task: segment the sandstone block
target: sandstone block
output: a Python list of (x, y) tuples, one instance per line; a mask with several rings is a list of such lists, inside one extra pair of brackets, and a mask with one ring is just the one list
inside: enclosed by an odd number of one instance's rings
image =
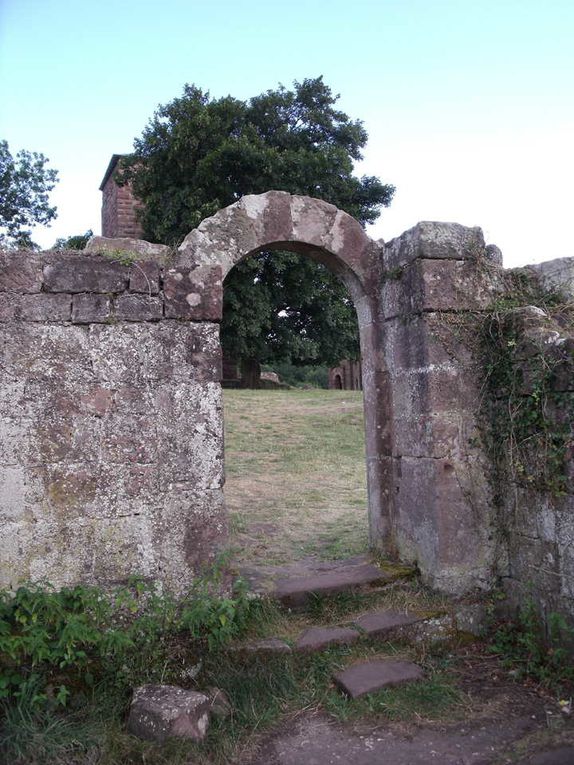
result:
[(286, 605), (293, 606), (303, 605), (313, 594), (324, 595), (353, 590), (368, 585), (384, 582), (387, 578), (383, 571), (371, 564), (363, 564), (334, 570), (303, 577), (292, 577), (278, 580), (276, 585), (275, 596)]
[(80, 324), (99, 323), (107, 321), (111, 317), (110, 298), (106, 295), (87, 293), (78, 293), (73, 296), (72, 307), (72, 319), (73, 323)]
[[(140, 256), (162, 260), (168, 257), (171, 253), (171, 247), (164, 245), (151, 243), (144, 240), (126, 237), (121, 237), (111, 238), (99, 236), (93, 236), (89, 241), (85, 249), (86, 252), (99, 253), (107, 253), (111, 257), (118, 257), (122, 256), (126, 258), (132, 255)], [(128, 208), (131, 214), (131, 203)]]
[(358, 663), (341, 672), (334, 675), (334, 681), (349, 697), (354, 698), (386, 688), (422, 679), (424, 675), (422, 669), (413, 662), (393, 660), (381, 660)]
[(138, 322), (153, 321), (160, 320), (163, 316), (163, 305), (160, 298), (142, 294), (125, 294), (118, 297), (115, 304), (115, 316), (118, 320)]
[(221, 321), (223, 292), (222, 272), (221, 267), (201, 266), (194, 269), (181, 268), (168, 270), (164, 279), (165, 313), (167, 318), (182, 318), (194, 321)]
[(72, 300), (71, 295), (62, 293), (61, 294), (39, 293), (38, 294), (22, 295), (20, 299), (19, 306), (17, 310), (17, 316), (23, 320), (36, 322), (69, 321), (71, 316), (71, 312)]
[(206, 695), (193, 691), (185, 690), (176, 686), (158, 685), (145, 685), (136, 689), (131, 703), (127, 726), (129, 732), (141, 738), (162, 743), (170, 737), (180, 737), (200, 741), (204, 739), (208, 731), (210, 700)]
[(21, 295), (13, 293), (2, 293), (0, 301), (0, 322), (6, 322), (11, 321), (16, 318), (21, 299)]
[(150, 295), (157, 295), (160, 290), (160, 280), (161, 272), (160, 265), (155, 261), (142, 261), (135, 263), (130, 267), (129, 284), (129, 288), (130, 292), (140, 293)]
[(15, 253), (0, 253), (0, 292), (32, 293), (40, 292), (42, 284), (42, 266), (40, 256), (29, 252)]
[(421, 620), (422, 617), (406, 612), (400, 612), (389, 610), (366, 613), (354, 621), (354, 626), (371, 637), (385, 635), (400, 627), (413, 624)]
[(405, 265), (418, 258), (463, 260), (467, 259), (472, 260), (485, 254), (485, 244), (482, 230), (478, 227), (467, 227), (454, 223), (424, 221), (419, 223), (396, 238), (386, 243), (384, 251), (384, 260), (385, 268), (391, 269)]
[(59, 292), (82, 293), (86, 292), (99, 293), (114, 293), (123, 292), (128, 286), (129, 269), (120, 263), (96, 256), (92, 257), (78, 255), (77, 257), (56, 261), (45, 266), (43, 272), (44, 288), (51, 292)]
[(355, 642), (359, 637), (359, 632), (354, 629), (346, 627), (312, 627), (301, 634), (296, 643), (296, 650), (303, 652), (309, 652), (320, 651), (334, 645), (345, 645)]

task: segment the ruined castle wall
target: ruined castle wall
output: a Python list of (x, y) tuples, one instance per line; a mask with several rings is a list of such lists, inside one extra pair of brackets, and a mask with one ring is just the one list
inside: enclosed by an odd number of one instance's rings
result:
[(426, 581), (452, 594), (490, 586), (493, 582), (498, 552), (496, 543), (488, 460), (478, 434), (482, 379), (478, 359), (466, 341), (475, 321), (501, 290), (501, 269), (486, 250), (481, 230), (452, 224), (422, 223), (385, 245), (382, 293), (385, 334), (385, 355), (391, 379), (392, 399), (394, 526), (399, 557), (417, 563)]
[[(28, 580), (46, 580), (58, 585), (83, 581), (105, 585), (135, 574), (157, 580), (176, 593), (186, 588), (201, 565), (214, 557), (225, 538), (220, 332), (223, 276), (246, 256), (263, 249), (292, 248), (329, 266), (344, 279), (354, 300), (360, 328), (366, 430), (365, 435), (371, 542), (385, 554), (417, 563), (426, 583), (456, 595), (493, 586), (500, 576), (517, 602), (532, 581), (535, 600), (546, 609), (572, 613), (574, 561), (572, 438), (560, 454), (565, 479), (558, 486), (527, 479), (549, 455), (535, 449), (520, 475), (501, 472), (492, 449), (498, 391), (492, 389), (492, 363), (476, 338), (507, 297), (507, 282), (496, 248), (485, 246), (481, 229), (441, 223), (421, 223), (389, 243), (371, 242), (356, 221), (325, 202), (278, 192), (245, 198), (200, 224), (176, 253), (141, 241), (92, 239), (87, 253), (4, 253), (0, 257), (0, 588)], [(546, 380), (544, 417), (548, 433), (568, 431), (574, 421), (572, 338), (559, 317), (531, 308), (508, 316), (515, 334), (501, 344), (510, 354), (525, 401), (540, 401), (540, 368), (553, 370)]]
[(220, 305), (200, 299), (185, 303), (167, 265), (149, 260), (124, 265), (105, 256), (70, 253), (25, 253), (5, 253), (0, 256), (1, 323), (0, 412), (1, 469), (0, 474), (0, 586), (8, 587), (25, 580), (47, 580), (58, 586), (81, 581), (103, 584), (120, 581), (133, 574), (158, 579), (176, 591), (190, 581), (197, 566), (213, 555), (224, 533), (219, 328)]
[[(502, 362), (512, 371), (515, 387), (511, 394), (503, 388), (500, 400), (493, 402), (504, 421), (495, 423), (496, 431), (509, 434), (505, 442), (508, 446), (498, 460), (501, 511), (499, 527), (509, 551), (506, 566), (501, 568), (502, 582), (512, 604), (519, 606), (532, 600), (546, 616), (552, 613), (567, 615), (574, 626), (574, 304), (567, 311), (562, 305), (554, 315), (551, 307), (545, 310), (532, 306), (511, 310), (500, 328), (508, 351)], [(512, 424), (504, 415), (505, 410), (512, 413)]]

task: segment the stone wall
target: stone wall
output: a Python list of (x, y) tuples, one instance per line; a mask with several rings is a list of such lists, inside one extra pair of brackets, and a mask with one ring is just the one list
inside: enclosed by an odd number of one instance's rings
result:
[[(156, 579), (176, 592), (184, 589), (225, 540), (221, 359), (218, 331), (225, 274), (242, 259), (264, 249), (292, 249), (326, 264), (346, 283), (356, 307), (360, 332), (371, 543), (386, 555), (417, 564), (426, 583), (458, 595), (493, 586), (502, 577), (516, 590), (538, 566), (539, 601), (546, 597), (551, 607), (572, 609), (572, 453), (564, 455), (570, 482), (558, 498), (530, 487), (505, 492), (492, 457), (484, 416), (485, 404), (488, 363), (476, 339), (498, 304), (507, 299), (507, 281), (497, 248), (485, 245), (480, 229), (442, 223), (421, 223), (389, 243), (371, 241), (356, 221), (327, 203), (279, 192), (247, 197), (206, 220), (186, 238), (178, 252), (130, 239), (92, 239), (88, 253), (6, 253), (0, 258), (1, 395), (0, 399), (1, 587), (43, 578), (58, 584), (85, 581), (107, 584), (137, 574)], [(571, 348), (571, 342), (549, 314), (537, 329), (524, 325), (522, 349), (535, 342), (538, 357)], [(572, 369), (567, 362), (553, 384), (556, 423), (572, 422)], [(532, 353), (517, 359), (527, 384)]]
[(126, 265), (104, 256), (46, 252), (39, 256), (28, 252), (3, 254), (0, 260), (1, 321), (0, 330), (2, 352), (0, 414), (1, 489), (0, 586), (7, 587), (23, 580), (47, 580), (59, 586), (80, 581), (110, 584), (136, 574), (160, 580), (176, 592), (189, 583), (198, 565), (213, 557), (224, 534), (219, 328), (219, 304), (198, 299), (195, 305), (181, 300), (178, 280), (164, 263), (145, 260)]
[(486, 247), (481, 230), (453, 224), (421, 223), (384, 246), (383, 261), (385, 266), (382, 290), (385, 337), (385, 356), (391, 379), (393, 440), (392, 457), (394, 506), (392, 510), (397, 549), (401, 559), (416, 563), (427, 580), (444, 591), (455, 593), (487, 588), (492, 584), (499, 554), (496, 540), (488, 462), (479, 435), (478, 421), (482, 378), (478, 367), (480, 362), (467, 343), (467, 332), (502, 290), (500, 264)]
[(574, 302), (544, 309), (534, 306), (512, 309), (499, 324), (504, 347), (500, 362), (510, 373), (513, 387), (510, 391), (504, 381), (493, 397), (495, 438), (501, 439), (505, 447), (496, 460), (500, 510), (499, 529), (507, 549), (507, 560), (500, 567), (502, 582), (512, 604), (519, 606), (531, 599), (545, 615), (556, 612), (569, 616), (574, 627)]

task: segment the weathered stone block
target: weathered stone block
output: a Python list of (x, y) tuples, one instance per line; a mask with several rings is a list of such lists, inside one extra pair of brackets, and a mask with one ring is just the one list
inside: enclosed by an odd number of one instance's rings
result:
[(308, 652), (321, 651), (333, 645), (348, 645), (359, 639), (359, 632), (353, 628), (347, 627), (312, 627), (300, 635), (296, 643), (296, 649), (301, 652)]
[(222, 313), (222, 298), (223, 294), (222, 277), (222, 271), (220, 267), (201, 266), (194, 269), (169, 269), (164, 278), (165, 314), (167, 318), (183, 318), (195, 321), (220, 321)]
[[(445, 591), (455, 594), (465, 592), (470, 588), (485, 587), (491, 585), (493, 546), (490, 542), (491, 500), (488, 482), (480, 462), (469, 458), (464, 460), (403, 457), (395, 460), (395, 496), (396, 530), (400, 554), (403, 560), (416, 560), (426, 580)], [(467, 499), (472, 495), (472, 505)]]
[(474, 310), (482, 310), (488, 307), (502, 289), (500, 270), (493, 268), (479, 268), (473, 260), (435, 259), (416, 259), (398, 272), (386, 272), (390, 274), (383, 282), (382, 289), (383, 311), (386, 319), (431, 311)]
[(384, 265), (386, 269), (392, 269), (403, 266), (418, 258), (466, 260), (474, 260), (485, 255), (485, 245), (482, 230), (478, 227), (469, 228), (455, 223), (431, 222), (424, 221), (419, 223), (396, 238), (385, 244), (384, 255)]
[(149, 384), (162, 380), (177, 382), (220, 380), (221, 351), (218, 340), (218, 325), (203, 323), (184, 323), (166, 320), (156, 323), (121, 323), (108, 326), (93, 324), (89, 330), (90, 345), (89, 354), (97, 378), (106, 386), (144, 388)]
[[(60, 389), (93, 379), (93, 371), (89, 356), (88, 337), (83, 327), (66, 324), (21, 323), (13, 326), (5, 323), (0, 326), (0, 340), (3, 352), (3, 365), (0, 371), (0, 376), (5, 375), (11, 380), (18, 379), (25, 380), (27, 389), (31, 389), (39, 380), (44, 382), (34, 392), (42, 397), (46, 391), (53, 388)], [(27, 405), (33, 405), (34, 401), (27, 397)]]
[(12, 291), (18, 293), (33, 293), (41, 291), (42, 283), (42, 262), (40, 256), (27, 251), (23, 252), (0, 253), (0, 292)]
[(111, 318), (110, 298), (106, 295), (87, 293), (81, 293), (73, 295), (72, 312), (72, 322), (80, 324), (85, 324), (105, 322)]
[(393, 399), (394, 411), (410, 419), (420, 415), (434, 412), (475, 411), (479, 402), (478, 389), (475, 383), (464, 370), (454, 363), (447, 363), (443, 365), (430, 365), (426, 368), (392, 375)]
[(165, 488), (176, 485), (182, 489), (202, 489), (219, 488), (223, 481), (223, 424), (221, 406), (221, 388), (213, 383), (179, 383), (176, 388), (172, 386), (161, 386), (156, 401), (157, 436), (161, 452), (161, 485)]
[(0, 322), (12, 321), (16, 317), (21, 298), (21, 295), (13, 293), (2, 293), (0, 300)]
[(148, 464), (157, 461), (157, 435), (156, 412), (142, 417), (125, 411), (108, 417), (105, 421), (105, 431), (102, 437), (102, 458), (105, 462), (118, 463), (139, 463)]
[(154, 548), (162, 567), (162, 580), (168, 589), (177, 593), (187, 592), (190, 580), (207, 565), (213, 562), (221, 550), (227, 536), (227, 520), (222, 489), (194, 490), (173, 485), (162, 498), (162, 512), (155, 529)]
[(568, 299), (574, 297), (574, 257), (563, 257), (528, 266), (528, 269), (536, 274), (544, 288), (550, 291), (558, 291), (564, 294)]
[(43, 273), (44, 288), (51, 292), (60, 292), (81, 293), (85, 292), (100, 293), (114, 293), (123, 292), (128, 286), (129, 269), (123, 264), (95, 256), (91, 257), (78, 255), (77, 258), (56, 261), (45, 266)]
[(356, 698), (369, 693), (375, 692), (384, 688), (398, 685), (422, 679), (424, 674), (421, 668), (411, 662), (387, 659), (382, 660), (357, 663), (339, 673), (335, 674), (333, 679), (343, 692), (352, 698)]
[(125, 237), (120, 237), (112, 238), (100, 236), (92, 236), (85, 249), (86, 252), (101, 253), (107, 253), (108, 257), (118, 257), (122, 256), (126, 258), (131, 255), (138, 255), (147, 258), (151, 258), (163, 260), (171, 255), (171, 248), (166, 245), (150, 243), (144, 240)]
[(118, 297), (115, 304), (115, 316), (118, 320), (135, 322), (156, 321), (160, 320), (163, 316), (163, 304), (160, 298), (142, 294), (126, 294)]
[(129, 285), (130, 292), (140, 293), (148, 295), (157, 295), (160, 290), (161, 267), (156, 261), (141, 261), (133, 264), (130, 268)]
[(460, 413), (456, 411), (440, 412), (431, 411), (418, 415), (401, 417), (398, 409), (393, 420), (393, 456), (402, 456), (443, 458), (454, 457), (462, 457), (476, 449), (480, 438), (480, 434), (475, 417), (471, 414)]
[(394, 374), (400, 371), (413, 371), (440, 365), (458, 365), (470, 371), (471, 375), (475, 376), (474, 369), (478, 370), (477, 360), (473, 350), (476, 344), (477, 329), (479, 321), (473, 315), (447, 314), (430, 312), (419, 315), (413, 315), (407, 318), (396, 318), (385, 322), (385, 359), (389, 370)]
[(209, 724), (210, 700), (206, 695), (174, 686), (158, 685), (145, 685), (136, 689), (131, 703), (127, 726), (130, 733), (139, 737), (161, 743), (171, 737), (180, 737), (200, 741), (206, 736)]
[(22, 295), (20, 299), (18, 308), (16, 312), (17, 317), (27, 321), (42, 322), (50, 322), (54, 321), (58, 322), (71, 320), (72, 298), (69, 294), (60, 294), (40, 293), (38, 294)]

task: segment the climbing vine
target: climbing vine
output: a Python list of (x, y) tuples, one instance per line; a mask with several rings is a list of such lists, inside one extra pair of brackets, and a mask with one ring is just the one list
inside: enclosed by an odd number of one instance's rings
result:
[[(482, 407), (483, 435), (494, 465), (497, 495), (508, 482), (556, 495), (566, 493), (566, 459), (573, 442), (574, 410), (574, 393), (555, 389), (557, 375), (568, 359), (561, 346), (528, 341), (523, 322), (562, 328), (567, 335), (574, 327), (574, 307), (558, 294), (542, 291), (535, 278), (522, 271), (506, 273), (507, 289), (481, 321), (478, 338), (485, 377)], [(502, 496), (494, 496), (498, 504), (502, 503)]]

